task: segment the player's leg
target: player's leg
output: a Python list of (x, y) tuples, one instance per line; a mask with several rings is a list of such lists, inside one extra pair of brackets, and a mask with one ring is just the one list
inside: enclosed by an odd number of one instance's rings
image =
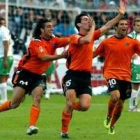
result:
[(66, 104), (62, 113), (61, 124), (62, 122), (61, 133), (61, 137), (63, 138), (67, 138), (68, 136), (68, 130), (70, 121), (72, 117), (73, 106), (75, 102), (76, 97), (76, 93), (74, 89), (69, 89), (71, 90), (67, 90), (65, 94), (66, 98)]
[(47, 79), (46, 77), (47, 81), (46, 84), (47, 82), (46, 86), (47, 84), (47, 89), (45, 91), (45, 96), (44, 94), (45, 98), (46, 99), (50, 99), (51, 87), (52, 87), (51, 80), (51, 75), (47, 75)]
[(115, 133), (114, 128), (114, 126), (120, 117), (123, 109), (124, 101), (125, 100), (119, 100), (116, 104), (114, 110), (111, 122), (110, 123), (109, 134), (114, 134)]
[[(44, 87), (43, 87), (39, 85), (37, 86), (32, 90), (31, 95), (33, 99), (33, 103), (30, 110), (30, 115), (29, 124), (29, 128), (27, 130), (27, 134), (30, 135), (38, 133), (38, 128), (36, 126), (39, 116), (40, 112), (40, 104), (43, 93), (43, 91)], [(44, 84), (43, 86), (45, 86)]]
[[(132, 87), (132, 91), (131, 96), (129, 100), (129, 111), (135, 112), (136, 111), (140, 111), (138, 108), (138, 99), (139, 101), (138, 91), (140, 83), (140, 67), (139, 62), (139, 58), (138, 56), (138, 60), (137, 62), (137, 58), (132, 60), (131, 67), (131, 77)], [(138, 63), (135, 63), (136, 62)]]
[(25, 90), (23, 88), (19, 87), (15, 87), (13, 90), (13, 94), (12, 99), (7, 101), (0, 105), (0, 112), (5, 111), (11, 109), (17, 108), (19, 106), (23, 99), (25, 95)]
[(137, 94), (136, 101), (137, 111), (140, 112), (139, 106), (140, 96), (140, 83), (139, 86)]
[(0, 78), (0, 87), (1, 99), (0, 104), (5, 103), (3, 102), (7, 101), (7, 76), (5, 75), (1, 75)]
[(10, 72), (13, 62), (13, 57), (12, 56), (8, 56), (7, 59), (8, 67), (6, 68), (3, 67), (3, 58), (0, 58), (0, 87), (1, 99), (0, 103), (2, 103), (6, 101), (7, 101), (7, 82), (8, 76)]
[[(111, 124), (113, 117), (115, 108), (118, 101), (120, 97), (120, 93), (119, 90), (114, 90), (110, 92), (110, 99), (108, 103), (108, 108), (107, 115), (104, 121), (104, 126), (107, 128), (111, 129), (115, 126), (111, 125)], [(112, 133), (114, 134), (115, 133), (113, 128)]]
[(129, 111), (133, 111), (132, 112), (134, 111), (134, 113), (137, 109), (137, 100), (138, 92), (139, 84), (135, 83), (132, 83), (132, 89), (131, 96), (129, 100)]
[(108, 87), (108, 91), (110, 95), (110, 98), (108, 102), (108, 108), (105, 120), (104, 121), (104, 126), (105, 128), (109, 128), (110, 127), (110, 123), (113, 115), (114, 109), (116, 105), (116, 104), (120, 97), (120, 93), (118, 89), (118, 81), (116, 80), (117, 79), (111, 78), (107, 80), (108, 84), (107, 83)]
[(45, 99), (50, 99), (50, 96), (52, 88), (52, 82), (51, 84), (52, 80), (51, 82), (52, 78), (52, 74), (53, 74), (55, 70), (55, 66), (53, 62), (51, 62), (50, 67), (45, 71), (47, 72), (45, 72), (47, 76), (46, 75), (47, 82), (46, 80), (47, 85), (47, 89), (45, 91)]

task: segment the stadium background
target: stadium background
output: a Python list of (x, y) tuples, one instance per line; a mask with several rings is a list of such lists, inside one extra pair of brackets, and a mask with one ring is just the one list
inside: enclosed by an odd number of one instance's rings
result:
[[(75, 16), (79, 13), (83, 11), (88, 12), (95, 18), (96, 28), (100, 28), (103, 25), (109, 20), (113, 18), (117, 13), (117, 8), (119, 0), (0, 0), (0, 16), (5, 18), (7, 26), (11, 32), (13, 43), (13, 51), (15, 60), (14, 63), (9, 80), (10, 81), (13, 71), (17, 64), (19, 60), (26, 51), (30, 40), (33, 26), (35, 21), (41, 18), (47, 18), (52, 20), (54, 25), (54, 34), (59, 37), (64, 36), (68, 36), (72, 34), (77, 32), (74, 26), (74, 22)], [(98, 58), (93, 60), (94, 64), (92, 68), (92, 79), (93, 93), (97, 94), (106, 90), (105, 82), (102, 73), (103, 63), (102, 58)], [(132, 24), (134, 19), (140, 15), (140, 11), (138, 8), (140, 5), (140, 0), (126, 0), (127, 4), (127, 11), (125, 16), (129, 19), (129, 33), (134, 29)], [(55, 71), (52, 81), (54, 92), (62, 92), (61, 85), (61, 79), (64, 74), (66, 70), (65, 64), (65, 60), (61, 59), (63, 60), (58, 60), (58, 66)], [(114, 31), (112, 28), (110, 31), (100, 38), (100, 40), (96, 41), (93, 47), (97, 47), (100, 42), (105, 38), (112, 35)], [(63, 49), (59, 49), (56, 53), (60, 53)]]

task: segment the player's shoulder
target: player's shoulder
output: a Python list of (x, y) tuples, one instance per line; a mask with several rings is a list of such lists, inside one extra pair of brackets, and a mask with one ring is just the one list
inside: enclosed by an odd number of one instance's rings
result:
[(83, 36), (79, 34), (78, 34), (73, 34), (69, 37), (72, 38), (79, 38)]
[(133, 36), (129, 35), (127, 35), (127, 38), (131, 40), (131, 39), (134, 40)]
[(31, 41), (34, 42), (41, 42), (43, 41), (39, 38), (32, 38)]
[(109, 37), (104, 39), (104, 43), (105, 42), (116, 39), (117, 38), (113, 35), (109, 36)]

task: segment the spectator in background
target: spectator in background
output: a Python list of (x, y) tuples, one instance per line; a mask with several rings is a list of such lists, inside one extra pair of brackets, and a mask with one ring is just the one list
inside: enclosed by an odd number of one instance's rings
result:
[(100, 10), (104, 10), (108, 9), (108, 5), (105, 0), (99, 0), (99, 4), (97, 9)]
[(136, 9), (137, 7), (137, 0), (128, 0), (127, 3), (128, 6), (126, 7), (129, 9)]
[(111, 8), (112, 10), (117, 8), (115, 7), (117, 6), (115, 2), (116, 1), (110, 1), (108, 6), (110, 10)]
[(47, 8), (44, 12), (44, 18), (48, 19), (49, 20), (53, 19), (52, 18), (52, 11), (48, 9)]
[(76, 33), (76, 32), (75, 28), (71, 22), (69, 17), (67, 13), (66, 14), (62, 16), (62, 18), (61, 23), (60, 23), (55, 26), (53, 31), (54, 35), (59, 36), (69, 36)]
[(65, 4), (64, 0), (55, 0), (57, 1), (51, 3), (53, 4), (49, 5), (54, 8), (63, 9), (65, 9)]
[(18, 36), (20, 36), (21, 31), (23, 26), (24, 25), (20, 23), (24, 23), (24, 12), (22, 8), (21, 7), (17, 7), (13, 12), (12, 19), (13, 23), (12, 30), (14, 33), (15, 34)]
[(108, 7), (109, 5), (108, 9), (109, 7), (109, 11), (110, 10), (108, 14), (109, 15), (109, 19), (111, 19), (115, 16), (116, 16), (117, 13), (114, 11), (112, 10), (115, 10), (117, 6), (116, 2), (111, 0), (109, 3)]
[(96, 28), (100, 28), (101, 27), (109, 21), (109, 17), (107, 12), (102, 12), (100, 16), (100, 18), (98, 18)]
[(0, 88), (1, 100), (0, 102), (1, 104), (7, 101), (7, 80), (13, 63), (13, 53), (11, 43), (11, 38), (9, 29), (6, 26), (6, 22), (4, 18), (0, 18)]
[(92, 9), (90, 10), (95, 9), (97, 8), (95, 6), (93, 0), (85, 0), (85, 2), (82, 6), (81, 8), (84, 9)]
[(28, 15), (27, 13), (25, 20), (26, 18), (25, 23), (25, 25), (24, 26), (26, 30), (26, 35), (30, 35), (32, 31), (32, 27), (36, 19), (35, 14), (33, 9), (31, 9), (28, 11)]
[(133, 30), (133, 25), (134, 19), (135, 19), (139, 16), (138, 12), (132, 12), (128, 13), (128, 18), (129, 28), (128, 32), (132, 32)]
[(97, 8), (99, 11), (97, 12), (97, 16), (100, 17), (101, 15), (100, 9), (101, 10), (107, 10), (109, 8), (108, 5), (105, 0), (100, 0), (99, 4)]
[(74, 7), (72, 8), (77, 7), (81, 8), (82, 4), (83, 6), (84, 0), (64, 0), (65, 4), (66, 4), (66, 8), (69, 8), (67, 7), (71, 8)]

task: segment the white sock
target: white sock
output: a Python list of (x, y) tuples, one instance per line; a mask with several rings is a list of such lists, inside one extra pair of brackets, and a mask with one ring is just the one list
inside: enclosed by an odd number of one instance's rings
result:
[(137, 94), (137, 90), (132, 89), (131, 98), (130, 96), (129, 103), (129, 109), (133, 109), (136, 105), (136, 100)]
[(140, 99), (140, 86), (137, 93), (136, 102), (137, 107)]
[(7, 83), (0, 83), (0, 87), (1, 97), (2, 101), (7, 101)]
[(47, 88), (45, 92), (45, 97), (48, 98), (50, 97), (51, 89), (51, 84), (49, 83), (47, 83)]

